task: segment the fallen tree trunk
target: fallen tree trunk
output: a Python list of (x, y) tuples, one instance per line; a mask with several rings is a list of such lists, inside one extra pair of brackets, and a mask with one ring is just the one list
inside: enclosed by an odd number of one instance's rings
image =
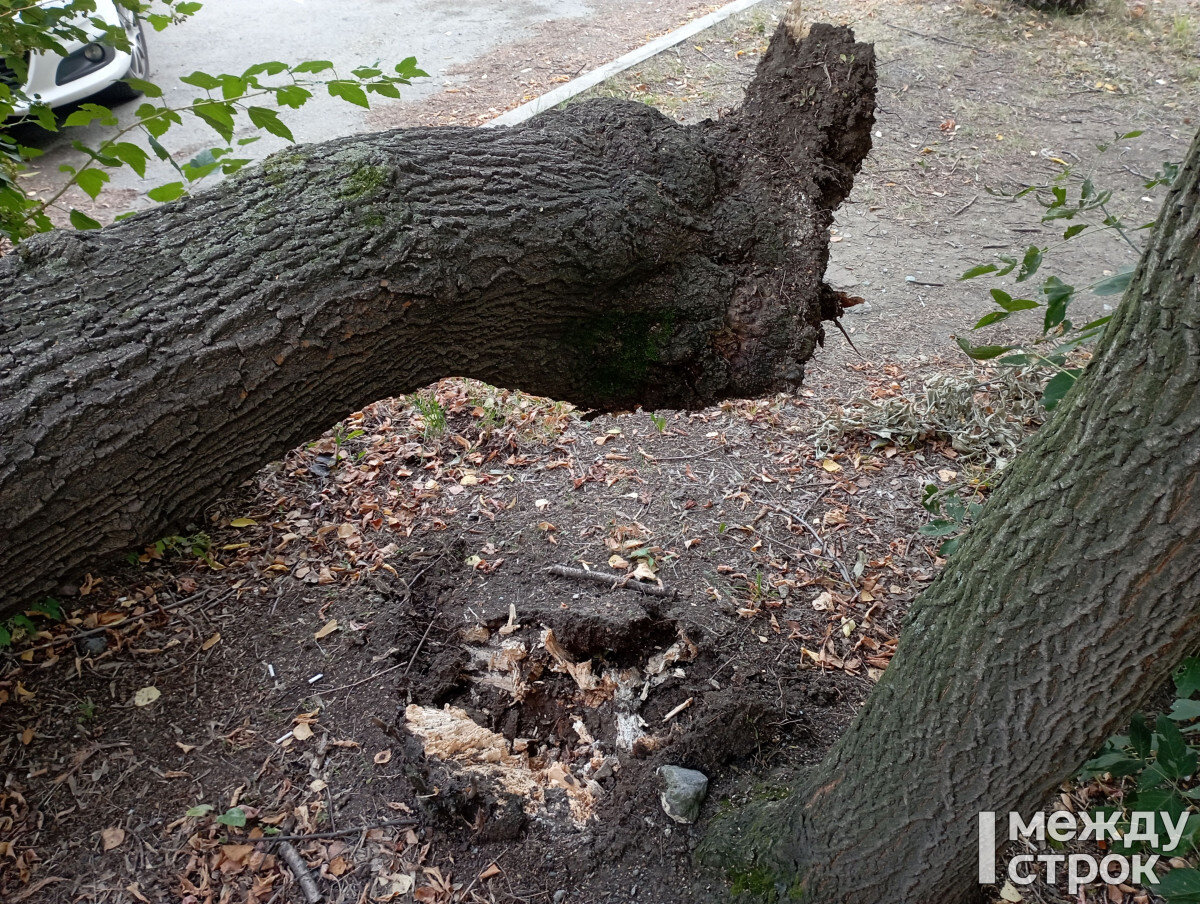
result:
[(795, 26), (780, 25), (741, 108), (718, 121), (683, 127), (640, 103), (586, 102), (509, 129), (407, 129), (291, 149), (215, 189), (96, 232), (51, 234), (31, 240), (0, 262), (0, 571), (5, 609), (35, 600), (112, 553), (154, 540), (199, 514), (203, 505), (265, 464), (371, 401), (415, 390), (445, 376), (469, 376), (594, 408), (688, 407), (795, 386), (822, 333), (821, 321), (840, 314), (838, 297), (823, 284), (829, 225), (870, 145), (875, 80), (873, 52), (846, 29), (818, 25), (802, 40)]

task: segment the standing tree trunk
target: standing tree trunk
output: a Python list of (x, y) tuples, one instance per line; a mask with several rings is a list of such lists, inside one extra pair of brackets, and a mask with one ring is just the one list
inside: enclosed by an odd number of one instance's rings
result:
[(809, 38), (781, 23), (740, 109), (721, 119), (685, 127), (638, 103), (599, 100), (548, 113), (513, 129), (409, 129), (291, 149), (215, 189), (94, 233), (61, 233), (29, 240), (0, 264), (0, 612), (34, 600), (111, 554), (155, 539), (198, 515), (203, 505), (268, 462), (373, 400), (414, 390), (445, 376), (468, 376), (597, 408), (702, 406), (730, 396), (753, 396), (796, 385), (822, 334), (821, 321), (840, 314), (839, 297), (823, 284), (831, 220), (870, 146), (875, 80), (873, 51), (842, 28), (815, 25)]
[(1163, 682), (1180, 659), (1200, 645), (1200, 137), (1196, 136), (1129, 289), (1084, 375), (1009, 471), (966, 540), (909, 613), (897, 654), (847, 733), (792, 798), (737, 817), (735, 838), (709, 834), (708, 858), (816, 904), (957, 904), (975, 894), (978, 812), (1020, 811), (1028, 817)]

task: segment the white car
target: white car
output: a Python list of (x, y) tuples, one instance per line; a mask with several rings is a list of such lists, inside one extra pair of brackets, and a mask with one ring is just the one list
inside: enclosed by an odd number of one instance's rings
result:
[[(95, 12), (90, 15), (125, 30), (132, 52), (126, 53), (104, 42), (104, 34), (89, 23), (83, 26), (86, 31), (93, 33), (96, 39), (91, 42), (72, 41), (63, 44), (68, 53), (65, 57), (52, 53), (39, 53), (31, 55), (27, 80), (22, 89), (27, 98), (40, 100), (52, 108), (82, 100), (110, 87), (114, 101), (130, 100), (140, 93), (123, 81), (127, 77), (146, 79), (149, 75), (149, 62), (142, 25), (136, 14), (109, 0), (97, 0)], [(15, 85), (17, 75), (0, 61), (0, 79)], [(17, 104), (15, 110), (16, 116), (27, 112), (29, 104)]]

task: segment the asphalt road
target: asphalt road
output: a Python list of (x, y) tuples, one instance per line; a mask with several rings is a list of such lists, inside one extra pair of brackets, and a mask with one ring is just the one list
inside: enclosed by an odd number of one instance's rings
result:
[[(275, 60), (291, 63), (312, 59), (331, 60), (341, 72), (378, 61), (386, 70), (409, 55), (431, 76), (403, 89), (402, 100), (373, 99), (372, 104), (406, 103), (442, 90), (444, 71), (467, 63), (506, 42), (522, 39), (540, 22), (592, 15), (584, 0), (207, 0), (202, 10), (186, 22), (158, 33), (146, 27), (153, 79), (165, 90), (165, 103), (188, 103), (198, 92), (177, 79), (198, 70), (213, 74), (242, 72), (252, 63)], [(298, 141), (309, 142), (369, 130), (367, 110), (318, 94), (301, 110), (282, 113)], [(57, 181), (59, 164), (79, 162), (80, 154), (70, 147), (72, 139), (98, 145), (110, 131), (95, 125), (53, 137), (36, 134), (22, 137), (44, 149), (31, 182), (42, 191)], [(202, 150), (221, 144), (220, 137), (190, 116), (182, 125), (173, 127), (163, 141), (177, 159), (186, 160)], [(114, 172), (111, 186), (126, 203), (155, 183), (143, 182), (126, 169)], [(282, 141), (268, 136), (245, 148), (243, 156), (260, 158), (284, 145)], [(179, 178), (163, 163), (150, 176), (160, 182)], [(139, 101), (117, 109), (126, 122)], [(237, 137), (256, 133), (246, 124)]]

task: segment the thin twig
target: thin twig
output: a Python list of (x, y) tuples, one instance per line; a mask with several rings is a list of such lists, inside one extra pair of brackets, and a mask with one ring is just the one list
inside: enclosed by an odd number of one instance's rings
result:
[(424, 643), (437, 619), (436, 613), (431, 620), (406, 666), (402, 677), (407, 677)]
[(696, 453), (686, 455), (662, 457), (658, 457), (641, 449), (638, 450), (651, 462), (655, 464), (666, 462), (672, 462), (702, 458), (714, 452), (729, 448), (737, 444), (723, 444), (714, 446)]
[(824, 557), (836, 565), (844, 580), (850, 587), (855, 588), (855, 583), (848, 570), (839, 558), (831, 553), (825, 540), (806, 519), (776, 503), (775, 508), (777, 513), (791, 518), (810, 532), (820, 545)]
[(979, 196), (977, 193), (965, 204), (951, 214), (951, 217), (955, 217), (963, 213), (967, 210), (978, 200)]
[(608, 585), (613, 589), (629, 589), (638, 591), (648, 595), (664, 597), (675, 597), (676, 590), (640, 581), (633, 581), (631, 575), (619, 575), (583, 569), (572, 568), (564, 565), (554, 565), (546, 569), (549, 573), (564, 577), (601, 583)]
[(339, 830), (331, 830), (315, 833), (302, 833), (282, 835), (265, 835), (259, 838), (248, 839), (250, 843), (301, 841), (334, 838), (377, 829), (399, 826), (410, 826), (417, 825), (418, 821), (411, 817), (404, 817), (366, 825), (360, 825)]
[(968, 49), (977, 52), (982, 52), (981, 48), (959, 42), (937, 35), (925, 33), (894, 24), (880, 19), (882, 25), (920, 37), (935, 41)]
[(279, 851), (294, 875), (304, 894), (308, 904), (318, 904), (323, 900), (323, 896), (316, 884), (304, 860), (293, 846), (281, 840)]
[(833, 319), (834, 323), (842, 334), (858, 357), (863, 360), (867, 360), (857, 348), (850, 337), (848, 333), (843, 326), (839, 319)]
[(358, 681), (344, 685), (320, 691), (323, 696), (335, 692), (355, 688), (402, 668), (402, 664), (397, 664), (380, 671)]

